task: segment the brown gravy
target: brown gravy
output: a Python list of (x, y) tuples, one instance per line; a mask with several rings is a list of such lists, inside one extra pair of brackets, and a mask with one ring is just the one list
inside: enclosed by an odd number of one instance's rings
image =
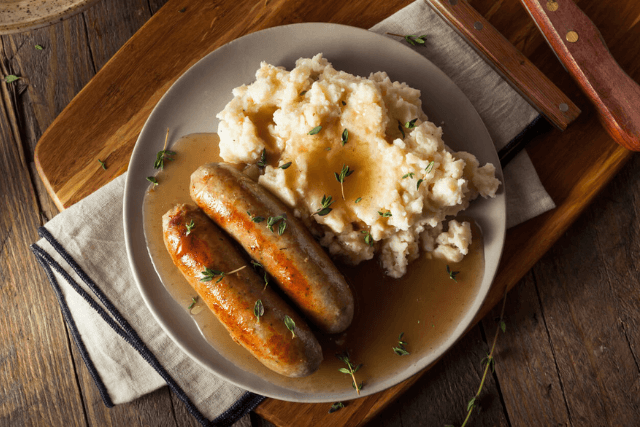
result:
[[(391, 378), (419, 361), (450, 336), (460, 319), (476, 298), (484, 272), (484, 257), (481, 233), (472, 220), (473, 241), (469, 253), (462, 262), (450, 265), (451, 271), (460, 271), (455, 281), (450, 278), (444, 261), (429, 259), (424, 255), (410, 264), (406, 275), (400, 279), (387, 278), (374, 259), (356, 266), (337, 264), (351, 286), (356, 300), (356, 309), (353, 323), (346, 332), (331, 337), (315, 332), (323, 348), (324, 360), (317, 372), (305, 378), (293, 379), (281, 376), (266, 368), (232, 340), (224, 328), (202, 302), (198, 301), (190, 311), (201, 332), (219, 353), (243, 369), (254, 373), (275, 384), (303, 392), (337, 392), (351, 389), (351, 378), (337, 370), (345, 365), (334, 355), (348, 348), (352, 362), (364, 364), (355, 377), (365, 385)], [(165, 161), (165, 169), (156, 175), (159, 185), (148, 192), (144, 202), (144, 227), (150, 254), (162, 281), (178, 304), (188, 310), (195, 292), (173, 264), (163, 243), (161, 216), (177, 203), (192, 203), (189, 194), (190, 174), (204, 163), (219, 161), (218, 138), (216, 134), (194, 134), (183, 137), (170, 148), (177, 153), (174, 161)], [(404, 333), (403, 340), (407, 342), (406, 348), (410, 355), (398, 356), (394, 352), (400, 333)]]

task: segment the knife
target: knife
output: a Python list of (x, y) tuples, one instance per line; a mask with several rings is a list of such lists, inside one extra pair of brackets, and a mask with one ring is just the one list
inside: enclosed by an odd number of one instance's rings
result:
[(610, 53), (600, 33), (594, 24), (576, 5), (573, 0), (520, 0), (540, 30), (562, 64), (593, 103), (604, 128), (617, 143), (632, 151), (640, 151), (640, 86), (622, 70)]

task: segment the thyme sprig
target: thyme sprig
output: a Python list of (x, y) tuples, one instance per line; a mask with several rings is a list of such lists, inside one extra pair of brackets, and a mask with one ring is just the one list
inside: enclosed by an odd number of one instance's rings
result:
[(343, 166), (340, 172), (341, 173), (334, 172), (337, 181), (340, 183), (343, 200), (345, 200), (344, 191), (344, 180), (354, 172), (354, 170), (350, 170), (349, 165), (348, 167), (345, 163)]
[(258, 223), (259, 223), (265, 220), (265, 218), (261, 216), (258, 216), (252, 215), (250, 211), (247, 211), (247, 213), (249, 217), (253, 222)]
[(461, 272), (459, 271), (452, 271), (449, 266), (450, 265), (446, 265), (446, 269), (450, 279), (455, 280), (453, 281), (457, 283), (457, 281), (456, 276)]
[(266, 150), (266, 148), (263, 148), (260, 159), (257, 163), (257, 166), (260, 168), (265, 168), (267, 163)]
[(195, 226), (193, 219), (192, 218), (190, 222), (186, 224), (186, 230), (187, 228), (186, 235), (189, 235)]
[(260, 321), (260, 317), (264, 315), (264, 306), (261, 300), (259, 299), (255, 302), (254, 307), (254, 313), (257, 318), (257, 322), (259, 323)]
[(281, 215), (267, 218), (267, 227), (270, 231), (275, 232), (273, 228), (273, 226), (279, 223), (278, 228), (278, 235), (282, 235), (284, 232), (287, 226), (287, 217), (285, 213)]
[(386, 33), (389, 35), (404, 38), (407, 43), (413, 46), (425, 46), (427, 37), (427, 35), (404, 35), (392, 33)]
[(188, 310), (190, 310), (194, 307), (198, 300), (198, 296), (194, 296), (196, 297), (192, 297), (192, 299), (191, 303), (188, 307)]
[(403, 340), (404, 331), (399, 335), (398, 340), (398, 346), (394, 347), (393, 346), (393, 350), (397, 355), (402, 356), (409, 355), (410, 353), (406, 350), (405, 346), (409, 344)]
[(362, 230), (361, 233), (364, 234), (364, 241), (368, 246), (372, 247), (374, 243), (374, 242), (369, 230)]
[(323, 195), (321, 202), (321, 208), (320, 208), (315, 212), (312, 215), (324, 216), (328, 214), (332, 211), (331, 204), (333, 204), (332, 196), (329, 196)]
[(153, 184), (153, 188), (159, 184), (157, 180), (154, 176), (150, 176), (146, 178), (146, 179)]
[(291, 331), (292, 335), (292, 338), (295, 338), (295, 333), (294, 331), (296, 326), (294, 320), (290, 317), (287, 315), (285, 315), (284, 318), (284, 322), (288, 330)]
[(98, 161), (101, 166), (104, 170), (108, 170), (107, 169), (105, 162), (99, 159), (98, 160)]
[(169, 128), (167, 128), (163, 149), (157, 153), (156, 159), (154, 163), (154, 168), (163, 170), (164, 166), (164, 161), (168, 160), (170, 161), (175, 159), (171, 156), (174, 156), (177, 154), (175, 152), (166, 149), (167, 145), (169, 132)]
[(315, 135), (319, 133), (322, 129), (322, 126), (320, 125), (315, 127), (307, 133), (309, 134), (307, 135)]
[(477, 392), (467, 404), (467, 414), (461, 426), (462, 427), (466, 426), (470, 418), (474, 408), (478, 407), (477, 401), (483, 388), (489, 370), (494, 371), (495, 369), (495, 362), (494, 353), (498, 337), (500, 330), (504, 333), (506, 332), (506, 324), (504, 321), (504, 313), (506, 304), (507, 288), (505, 288), (500, 315), (498, 323), (490, 351), (486, 357), (481, 362), (485, 366), (480, 385)]
[(328, 412), (330, 414), (339, 410), (345, 407), (344, 403), (340, 402), (335, 402), (331, 407)]
[(349, 135), (349, 134), (348, 130), (345, 128), (341, 136), (341, 143), (343, 147), (348, 141)]
[(205, 267), (205, 270), (200, 273), (204, 276), (199, 280), (202, 282), (211, 282), (214, 278), (219, 277), (214, 283), (219, 283), (224, 277), (238, 272), (242, 270), (248, 266), (244, 265), (232, 271), (224, 273), (223, 271), (215, 270)]
[(263, 290), (267, 290), (266, 289), (269, 283), (268, 275), (266, 269), (265, 270), (261, 263), (257, 262), (258, 261), (251, 260), (251, 264), (255, 267), (253, 268), (261, 268), (263, 272), (264, 276), (263, 276), (265, 283)]
[(345, 351), (336, 355), (336, 357), (347, 365), (347, 368), (340, 368), (339, 371), (346, 374), (351, 375), (352, 379), (352, 385), (356, 390), (357, 394), (359, 395), (363, 385), (362, 381), (358, 386), (355, 376), (355, 374), (363, 365), (361, 364), (355, 365), (350, 359), (348, 352), (349, 351)]

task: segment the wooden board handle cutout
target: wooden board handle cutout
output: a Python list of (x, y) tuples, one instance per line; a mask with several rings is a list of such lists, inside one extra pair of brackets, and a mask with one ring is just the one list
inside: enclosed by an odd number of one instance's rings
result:
[(521, 0), (549, 44), (565, 67), (596, 107), (600, 121), (615, 141), (629, 150), (640, 151), (640, 86), (623, 71), (611, 55), (600, 33), (594, 24), (575, 4), (573, 0)]

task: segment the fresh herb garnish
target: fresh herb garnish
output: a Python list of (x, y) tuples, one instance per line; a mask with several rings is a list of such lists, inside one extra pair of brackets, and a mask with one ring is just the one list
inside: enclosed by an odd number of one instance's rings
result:
[(391, 217), (392, 215), (393, 214), (389, 211), (384, 212), (380, 211), (378, 211), (379, 215), (383, 217), (384, 218)]
[(420, 186), (423, 181), (423, 179), (419, 179), (417, 182), (416, 187), (416, 189), (419, 189)]
[(284, 322), (288, 330), (291, 331), (292, 335), (292, 338), (295, 338), (295, 331), (294, 333), (295, 327), (295, 323), (292, 318), (287, 315), (285, 315), (284, 318)]
[(284, 164), (279, 166), (279, 168), (283, 169), (284, 170), (290, 167), (292, 163), (293, 162), (288, 162)]
[(42, 46), (38, 44), (37, 44), (34, 46), (36, 50), (38, 50), (42, 51), (44, 49), (43, 46)]
[(417, 118), (414, 119), (405, 123), (404, 126), (404, 127), (408, 129), (412, 129), (415, 128), (415, 123), (417, 120)]
[(260, 321), (260, 317), (264, 315), (264, 307), (262, 302), (259, 298), (255, 303), (254, 308), (254, 313), (257, 318), (258, 323)]
[(308, 135), (315, 135), (319, 133), (321, 131), (322, 127), (323, 126), (319, 126), (321, 125), (314, 127), (310, 132), (309, 130)]
[(461, 426), (462, 427), (466, 427), (474, 408), (478, 407), (477, 401), (483, 389), (489, 370), (493, 372), (495, 371), (495, 363), (494, 352), (500, 330), (504, 333), (506, 330), (506, 325), (503, 319), (506, 302), (507, 288), (505, 288), (499, 320), (498, 327), (496, 330), (490, 352), (487, 355), (481, 362), (484, 366), (484, 370), (478, 390), (474, 396), (467, 404), (467, 414)]
[(371, 247), (372, 247), (374, 243), (373, 240), (372, 235), (371, 237), (370, 231), (366, 230), (362, 230), (361, 233), (364, 234), (364, 242)]
[(267, 163), (266, 152), (266, 148), (264, 148), (261, 154), (260, 160), (257, 162), (257, 166), (260, 168), (264, 168), (265, 167)]
[(175, 159), (170, 156), (174, 156), (177, 154), (174, 152), (166, 149), (167, 145), (169, 132), (169, 128), (167, 128), (163, 149), (157, 153), (156, 160), (154, 163), (154, 168), (163, 170), (165, 159), (170, 161)]
[(303, 96), (308, 92), (306, 90), (304, 91), (303, 91), (298, 95)]
[(218, 283), (224, 278), (225, 274), (223, 271), (214, 270), (207, 267), (200, 273), (204, 276), (199, 280), (202, 282), (207, 282), (212, 281), (215, 277), (219, 277), (216, 281), (215, 283)]
[(345, 405), (341, 402), (335, 402), (331, 407), (328, 412), (330, 414), (335, 412), (345, 407)]
[(248, 210), (247, 213), (251, 220), (256, 223), (259, 223), (265, 220), (265, 218), (260, 216), (253, 216)]
[(186, 235), (189, 235), (195, 226), (193, 219), (191, 219), (191, 220), (187, 225), (186, 223), (186, 228), (187, 230)]
[(435, 162), (433, 161), (431, 161), (427, 166), (425, 169), (425, 175), (429, 173), (430, 173), (434, 166)]
[(264, 273), (264, 277), (265, 285), (263, 289), (263, 290), (267, 288), (268, 284), (269, 284), (268, 275), (266, 271), (263, 266), (259, 262), (252, 260), (251, 259), (251, 264), (255, 267), (262, 268)]
[(340, 183), (343, 200), (345, 199), (344, 192), (344, 188), (343, 186), (345, 178), (352, 174), (355, 170), (350, 170), (348, 166), (344, 164), (343, 163), (342, 171), (341, 169), (340, 173), (334, 172), (334, 174), (338, 182)]
[(345, 128), (341, 136), (341, 141), (343, 147), (348, 141), (349, 135), (349, 134), (348, 130)]
[(23, 78), (15, 75), (8, 75), (4, 77), (5, 82), (7, 83), (11, 83)]
[(98, 161), (101, 166), (104, 170), (108, 170), (107, 169), (105, 162), (104, 162), (99, 159), (98, 160)]
[(358, 197), (355, 201), (354, 203), (356, 203), (356, 204), (360, 202), (362, 199), (362, 197)]
[(404, 130), (403, 125), (398, 119), (398, 128), (400, 131), (402, 135), (403, 140), (404, 139), (406, 135)]
[(331, 204), (333, 204), (332, 196), (329, 196), (323, 195), (321, 202), (321, 208), (312, 214), (312, 216), (317, 214), (319, 216), (324, 216), (328, 214), (332, 211)]
[(188, 306), (188, 310), (191, 310), (195, 305), (197, 303), (198, 297), (196, 296), (197, 297), (192, 297), (192, 301), (190, 305)]
[(400, 37), (404, 38), (406, 42), (413, 46), (424, 46), (426, 42), (427, 36), (428, 35), (419, 35), (421, 36), (413, 35), (405, 35), (390, 33), (386, 33), (389, 35)]
[(450, 265), (446, 265), (446, 269), (450, 279), (454, 280), (457, 284), (457, 280), (456, 277), (460, 272), (461, 271), (452, 271), (449, 266)]
[(238, 272), (247, 267), (247, 265), (238, 268), (232, 271), (226, 273), (222, 271), (215, 270), (205, 267), (205, 270), (200, 273), (204, 276), (199, 280), (202, 282), (207, 282), (212, 281), (215, 277), (219, 277), (214, 283), (219, 283), (225, 276), (233, 274)]
[(361, 364), (355, 365), (350, 359), (348, 352), (345, 350), (344, 352), (336, 355), (337, 358), (342, 361), (347, 365), (347, 368), (340, 368), (339, 371), (346, 374), (351, 375), (352, 379), (352, 385), (356, 390), (356, 391), (359, 396), (361, 390), (363, 386), (363, 382), (358, 385), (355, 377), (355, 373), (364, 365)]
[(150, 176), (146, 178), (146, 179), (153, 184), (153, 187), (157, 186), (159, 184), (156, 178), (152, 176)]
[(278, 230), (278, 234), (281, 235), (283, 234), (286, 228), (287, 224), (286, 220), (287, 218), (286, 214), (282, 213), (284, 214), (274, 217), (268, 217), (267, 220), (267, 227), (270, 231), (274, 232), (273, 226), (277, 224), (279, 222)]
[(397, 347), (393, 347), (393, 351), (398, 355), (400, 356), (409, 355), (410, 353), (406, 350), (405, 345), (407, 345), (407, 342), (403, 341), (402, 337), (403, 339), (404, 332), (401, 332), (398, 338), (398, 345)]
[(263, 268), (262, 264), (254, 260), (251, 260), (251, 264), (255, 267)]
[(402, 175), (402, 179), (410, 178), (414, 178), (414, 175), (416, 175), (412, 172), (410, 172), (408, 173), (403, 176)]

